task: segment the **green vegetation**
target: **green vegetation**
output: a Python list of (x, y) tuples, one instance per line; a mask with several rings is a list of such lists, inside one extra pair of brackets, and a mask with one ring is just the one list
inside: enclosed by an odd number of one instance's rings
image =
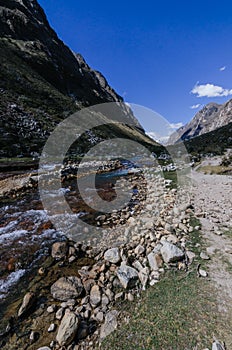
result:
[[(103, 343), (103, 349), (140, 350), (144, 349), (149, 350), (187, 350), (209, 348), (211, 347), (213, 336), (222, 336), (223, 328), (221, 322), (218, 318), (217, 310), (214, 296), (207, 280), (197, 277), (197, 264), (201, 263), (204, 267), (205, 262), (201, 261), (199, 257), (200, 250), (199, 243), (202, 244), (200, 233), (195, 230), (191, 235), (188, 245), (190, 249), (196, 253), (197, 257), (195, 261), (189, 268), (187, 272), (172, 270), (166, 272), (165, 276), (160, 282), (143, 293), (141, 299), (137, 301), (137, 305), (125, 303), (122, 305), (121, 316), (122, 320), (118, 330), (106, 339)], [(194, 227), (199, 222), (195, 219), (191, 220)], [(129, 323), (124, 322), (125, 317), (129, 317)]]
[(226, 125), (213, 131), (199, 136), (184, 142), (186, 148), (189, 153), (193, 155), (206, 154), (222, 155), (227, 148), (232, 148), (232, 122)]

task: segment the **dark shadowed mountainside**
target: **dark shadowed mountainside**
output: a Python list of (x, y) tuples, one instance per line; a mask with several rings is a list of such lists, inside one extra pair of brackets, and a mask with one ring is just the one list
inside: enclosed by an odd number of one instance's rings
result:
[[(0, 0), (0, 130), (1, 134), (0, 143), (0, 157), (31, 156), (39, 152), (53, 129), (60, 121), (81, 108), (108, 102), (123, 102), (122, 98), (111, 88), (102, 74), (90, 68), (81, 55), (73, 53), (58, 37), (56, 33), (50, 26), (43, 10), (36, 0)], [(135, 127), (117, 130), (116, 135), (125, 136), (152, 145), (156, 144), (145, 136), (143, 129), (129, 108), (123, 105), (123, 112), (127, 121)], [(108, 136), (115, 136), (114, 127), (104, 133)]]

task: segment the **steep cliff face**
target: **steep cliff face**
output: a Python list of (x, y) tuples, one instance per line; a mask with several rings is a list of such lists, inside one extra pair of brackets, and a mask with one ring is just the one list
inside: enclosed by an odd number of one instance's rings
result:
[[(57, 123), (72, 113), (86, 106), (107, 102), (123, 102), (122, 98), (111, 88), (102, 74), (91, 69), (80, 54), (74, 54), (58, 37), (50, 26), (43, 10), (36, 0), (0, 0), (0, 62), (1, 66), (0, 73), (0, 130), (1, 134), (0, 143), (0, 157), (23, 155), (30, 155), (40, 150), (46, 139)], [(142, 136), (143, 131), (142, 127), (134, 117), (130, 109), (126, 107), (124, 111), (126, 118), (134, 123), (137, 128), (136, 132)]]
[(114, 90), (110, 88), (107, 82), (102, 86), (99, 74), (86, 65), (80, 57), (80, 55), (75, 56), (67, 46), (59, 39), (54, 31), (50, 26), (44, 12), (36, 0), (0, 0), (0, 36), (6, 38), (14, 45), (18, 55), (51, 84), (61, 92), (74, 98), (86, 105), (109, 101), (122, 101), (122, 99)]
[(170, 136), (169, 143), (173, 144), (182, 140), (186, 141), (193, 138), (207, 133), (213, 131), (226, 125), (232, 122), (232, 99), (224, 104), (220, 105), (215, 103), (210, 103), (206, 105), (203, 109), (199, 111), (189, 123), (182, 127), (178, 129), (175, 133)]

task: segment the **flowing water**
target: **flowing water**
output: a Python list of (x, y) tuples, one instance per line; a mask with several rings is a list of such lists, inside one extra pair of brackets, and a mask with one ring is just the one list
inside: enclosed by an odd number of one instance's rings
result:
[[(59, 231), (54, 227), (42, 206), (38, 190), (32, 189), (31, 193), (20, 199), (9, 202), (2, 203), (0, 209), (0, 300), (6, 298), (9, 292), (14, 291), (20, 279), (28, 274), (34, 267), (38, 266), (40, 261), (49, 254), (49, 249), (53, 242), (63, 237), (63, 233)], [(75, 179), (64, 183), (64, 188), (60, 189), (62, 196), (64, 193), (74, 215), (88, 221), (90, 224), (95, 224), (96, 218), (100, 213), (93, 210), (83, 201), (79, 194)], [(99, 175), (96, 181), (96, 189), (100, 197), (109, 202), (115, 198), (115, 184), (120, 177), (124, 177), (128, 175), (128, 168), (123, 168), (116, 171)], [(88, 197), (94, 201), (94, 195), (92, 199), (93, 188), (86, 188), (85, 190)], [(49, 195), (54, 197), (54, 206), (56, 203), (58, 193), (50, 193)], [(136, 188), (133, 192), (136, 193)]]

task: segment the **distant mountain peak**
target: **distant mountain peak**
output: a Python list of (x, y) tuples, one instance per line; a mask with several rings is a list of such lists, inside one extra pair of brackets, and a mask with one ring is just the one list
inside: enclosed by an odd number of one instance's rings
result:
[(211, 102), (206, 105), (198, 112), (196, 114), (190, 122), (180, 128), (174, 133), (170, 136), (168, 144), (173, 144), (182, 141), (186, 141), (193, 138), (215, 130), (219, 128), (232, 122), (232, 99), (223, 104), (222, 105), (212, 102)]

